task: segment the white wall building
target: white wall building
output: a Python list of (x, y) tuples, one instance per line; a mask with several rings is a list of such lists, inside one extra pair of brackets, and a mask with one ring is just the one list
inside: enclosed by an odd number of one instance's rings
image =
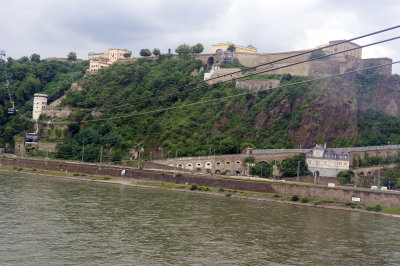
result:
[(337, 174), (341, 171), (345, 170), (349, 170), (350, 162), (350, 157), (348, 152), (344, 150), (337, 151), (333, 149), (329, 149), (322, 145), (317, 144), (312, 150), (306, 153), (306, 163), (310, 172), (312, 172), (314, 176), (333, 177), (337, 177)]
[(33, 106), (32, 119), (36, 121), (40, 119), (39, 118), (42, 112), (42, 109), (47, 106), (47, 102), (48, 96), (45, 94), (37, 93), (35, 94), (34, 95)]

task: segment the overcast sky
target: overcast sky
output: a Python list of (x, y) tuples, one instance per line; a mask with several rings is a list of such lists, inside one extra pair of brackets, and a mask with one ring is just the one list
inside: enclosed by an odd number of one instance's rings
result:
[[(262, 53), (288, 51), (296, 49), (306, 49), (338, 39), (347, 39), (400, 24), (400, 1), (396, 0), (300, 0), (196, 0), (57, 0), (0, 0), (0, 50), (6, 50), (8, 56), (18, 58), (36, 53), (40, 54), (42, 59), (48, 57), (64, 57), (71, 51), (75, 51), (79, 58), (87, 59), (87, 52), (103, 52), (111, 48), (127, 48), (137, 56), (142, 48), (160, 48), (162, 52), (167, 52), (169, 47), (173, 52), (177, 45), (184, 43), (192, 45), (199, 42), (203, 44), (206, 52), (210, 51), (211, 44), (221, 42), (231, 42), (241, 45), (252, 44)], [(390, 57), (395, 60), (400, 60), (399, 40), (363, 50), (363, 57)], [(357, 41), (362, 44), (400, 35), (400, 30), (394, 30), (389, 33)]]

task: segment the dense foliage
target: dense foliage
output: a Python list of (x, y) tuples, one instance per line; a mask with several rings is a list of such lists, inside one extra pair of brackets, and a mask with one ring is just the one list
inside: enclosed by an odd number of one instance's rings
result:
[[(39, 55), (33, 54), (30, 58), (26, 57), (16, 60), (9, 58), (6, 66), (9, 82), (10, 80), (9, 88), (18, 111), (30, 119), (31, 115), (33, 94), (40, 92), (46, 93), (49, 97), (49, 102), (61, 96), (65, 91), (69, 89), (72, 82), (83, 76), (84, 71), (88, 65), (86, 61), (73, 63), (54, 61), (41, 61)], [(5, 78), (4, 71), (4, 63), (1, 64), (0, 85), (0, 147), (4, 147), (5, 143), (13, 144), (13, 139), (15, 135), (27, 130), (33, 130), (33, 124), (27, 120), (16, 114), (14, 116), (7, 114), (7, 108), (11, 107), (7, 91), (4, 87)]]
[[(87, 161), (98, 161), (103, 150), (103, 157), (116, 161), (131, 157), (130, 150), (145, 147), (144, 157), (152, 158), (158, 148), (164, 147), (164, 157), (235, 153), (240, 153), (245, 147), (262, 148), (298, 148), (298, 143), (288, 132), (295, 132), (303, 126), (306, 118), (311, 117), (308, 123), (316, 123), (319, 113), (309, 113), (310, 109), (318, 103), (318, 97), (323, 89), (320, 84), (308, 83), (289, 85), (295, 82), (307, 80), (307, 77), (287, 75), (257, 75), (255, 79), (281, 79), (280, 88), (182, 108), (178, 107), (244, 92), (246, 90), (235, 88), (234, 82), (230, 82), (208, 86), (202, 81), (202, 75), (195, 77), (191, 74), (195, 69), (200, 70), (204, 64), (186, 55), (181, 55), (175, 59), (168, 55), (161, 55), (155, 60), (143, 58), (133, 63), (117, 63), (92, 75), (82, 78), (82, 74), (88, 62), (77, 62), (73, 64), (53, 61), (43, 62), (36, 56), (9, 61), (11, 87), (19, 110), (29, 117), (32, 106), (31, 101), (34, 92), (44, 92), (48, 94), (50, 102), (63, 94), (70, 86), (71, 82), (79, 79), (88, 85), (82, 91), (70, 91), (62, 104), (72, 106), (74, 111), (66, 130), (54, 129), (55, 134), (64, 138), (62, 143), (58, 145), (57, 157), (65, 158), (83, 159)], [(357, 118), (360, 135), (349, 138), (339, 135), (335, 143), (340, 146), (396, 144), (400, 142), (400, 119), (384, 115), (375, 111), (370, 110), (358, 114)], [(28, 129), (31, 123), (25, 122), (16, 116), (12, 117), (6, 115), (6, 108), (10, 107), (5, 89), (1, 87), (0, 140), (1, 144), (12, 141), (13, 136)], [(297, 162), (301, 161), (300, 175), (305, 175), (304, 157), (282, 161), (279, 166), (285, 176), (295, 176), (297, 172)], [(357, 84), (369, 84), (369, 75), (362, 74), (357, 77)], [(255, 175), (261, 174), (261, 165), (257, 164), (253, 170)], [(100, 115), (95, 117), (91, 111), (98, 111)], [(272, 169), (269, 165), (262, 165), (263, 169)], [(380, 76), (371, 75), (374, 80)], [(270, 177), (270, 170), (264, 173)], [(345, 130), (344, 126), (336, 129)]]

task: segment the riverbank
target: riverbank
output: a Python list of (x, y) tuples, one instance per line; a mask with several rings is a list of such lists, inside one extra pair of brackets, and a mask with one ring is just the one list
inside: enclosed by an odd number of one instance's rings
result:
[(151, 189), (161, 189), (189, 193), (207, 194), (213, 196), (228, 197), (251, 200), (274, 202), (286, 204), (299, 205), (310, 207), (323, 208), (335, 210), (340, 210), (360, 212), (383, 215), (400, 218), (400, 208), (396, 208), (384, 206), (372, 205), (358, 203), (327, 200), (315, 198), (303, 197), (299, 197), (295, 195), (281, 195), (274, 193), (268, 193), (239, 190), (201, 186), (194, 184), (177, 184), (173, 183), (133, 179), (129, 178), (115, 177), (99, 175), (89, 175), (82, 173), (72, 173), (38, 169), (25, 169), (7, 166), (0, 166), (0, 172), (12, 172), (26, 174), (32, 174), (58, 178), (65, 178), (79, 181), (94, 182), (130, 186)]

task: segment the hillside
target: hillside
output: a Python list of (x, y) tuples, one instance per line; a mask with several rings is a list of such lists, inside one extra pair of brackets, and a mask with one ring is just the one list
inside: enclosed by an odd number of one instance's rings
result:
[[(80, 159), (83, 144), (88, 160), (99, 157), (100, 147), (103, 147), (104, 155), (114, 160), (130, 157), (129, 151), (140, 146), (145, 148), (145, 156), (150, 157), (156, 156), (158, 148), (163, 147), (165, 156), (183, 156), (232, 153), (241, 152), (245, 147), (266, 148), (280, 148), (311, 147), (317, 142), (327, 142), (329, 146), (337, 147), (363, 145), (400, 144), (400, 120), (397, 113), (398, 97), (394, 97), (399, 91), (400, 78), (396, 75), (389, 77), (381, 75), (374, 71), (293, 86), (282, 87), (273, 90), (225, 100), (155, 113), (138, 115), (143, 112), (188, 104), (196, 102), (236, 94), (247, 90), (235, 88), (235, 82), (230, 82), (205, 87), (203, 82), (192, 90), (188, 88), (180, 89), (180, 93), (167, 96), (155, 97), (168, 89), (194, 83), (202, 80), (202, 75), (195, 77), (191, 76), (192, 71), (202, 67), (202, 63), (190, 57), (171, 58), (167, 56), (162, 56), (157, 60), (142, 59), (132, 64), (117, 63), (92, 75), (74, 80), (87, 84), (84, 90), (69, 92), (62, 105), (73, 106), (74, 112), (70, 121), (81, 121), (69, 125), (62, 143), (58, 145), (58, 157)], [(309, 79), (305, 77), (286, 75), (255, 77), (259, 79), (278, 78), (281, 82), (281, 86)], [(92, 113), (95, 109), (102, 114), (95, 118)], [(81, 122), (96, 119), (105, 119), (97, 122)], [(127, 117), (108, 120), (122, 115)]]
[[(10, 90), (17, 109), (19, 112), (28, 118), (32, 118), (32, 101), (34, 93), (43, 92), (49, 96), (49, 101), (54, 100), (62, 95), (70, 86), (73, 81), (82, 77), (85, 70), (89, 62), (75, 62), (41, 61), (31, 61), (28, 57), (24, 57), (15, 61), (9, 57), (7, 65), (8, 78), (10, 82)], [(1, 64), (0, 85), (0, 147), (4, 147), (8, 145), (13, 145), (13, 140), (14, 136), (28, 130), (33, 131), (33, 125), (29, 120), (22, 118), (19, 114), (11, 115), (7, 115), (7, 108), (11, 107), (7, 91), (4, 86), (5, 79), (4, 70), (4, 64)]]

